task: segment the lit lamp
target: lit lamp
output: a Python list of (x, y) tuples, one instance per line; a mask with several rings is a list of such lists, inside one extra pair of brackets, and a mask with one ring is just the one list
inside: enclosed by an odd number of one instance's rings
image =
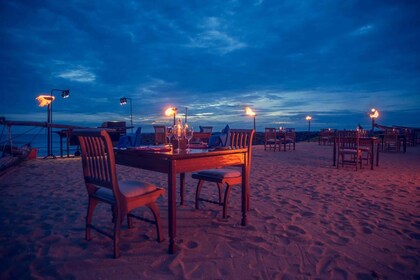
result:
[(252, 116), (253, 117), (254, 125), (254, 130), (256, 130), (256, 114), (250, 107), (246, 107), (245, 109), (246, 113), (246, 115)]
[(372, 127), (371, 134), (373, 135), (374, 130), (375, 118), (376, 120), (379, 116), (379, 111), (374, 108), (372, 108), (369, 114), (370, 119), (371, 117), (372, 123)]
[(36, 99), (39, 103), (38, 105), (41, 107), (48, 106), (47, 109), (47, 154), (48, 155), (43, 158), (53, 157), (51, 158), (56, 158), (52, 151), (52, 103), (55, 99), (55, 96), (53, 96), (53, 92), (56, 91), (61, 91), (61, 95), (64, 99), (69, 97), (69, 90), (53, 89), (50, 91), (50, 95), (39, 95)]
[(311, 132), (311, 123), (312, 117), (308, 115), (307, 114), (306, 119), (308, 122), (308, 143), (309, 141), (310, 135), (309, 135)]
[(127, 104), (127, 100), (131, 101), (130, 102), (130, 113), (131, 129), (131, 133), (133, 133), (133, 126), (132, 109), (132, 99), (130, 98), (122, 97), (124, 98), (120, 98), (120, 105), (122, 105), (122, 106)]
[(175, 125), (176, 121), (176, 114), (178, 109), (174, 107), (172, 107), (167, 109), (166, 108), (165, 115), (168, 116), (173, 116), (173, 125)]

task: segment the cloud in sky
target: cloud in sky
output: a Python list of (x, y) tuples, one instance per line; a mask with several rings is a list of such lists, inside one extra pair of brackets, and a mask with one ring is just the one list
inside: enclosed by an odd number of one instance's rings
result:
[(369, 122), (365, 115), (371, 106), (385, 109), (384, 120), (391, 124), (402, 124), (420, 127), (420, 119), (410, 117), (420, 113), (420, 24), (418, 14), (420, 4), (415, 1), (319, 1), (226, 1), (222, 4), (210, 2), (197, 4), (190, 1), (100, 1), (32, 1), (17, 0), (0, 2), (0, 62), (0, 94), (11, 102), (0, 104), (0, 115), (25, 120), (28, 113), (43, 122), (46, 116), (34, 103), (35, 96), (42, 92), (48, 92), (53, 88), (71, 88), (70, 99), (57, 98), (54, 102), (54, 117), (65, 122), (70, 115), (77, 116), (68, 120), (95, 126), (109, 119), (129, 119), (127, 106), (120, 106), (118, 100), (123, 96), (132, 98), (135, 124), (148, 128), (154, 123), (171, 123), (162, 113), (167, 106), (188, 107), (191, 115), (190, 120), (201, 124), (210, 123), (221, 129), (227, 122), (239, 127), (249, 127), (250, 121), (242, 112), (245, 105), (252, 106), (257, 113), (257, 128), (284, 123), (297, 128), (306, 129), (305, 114), (313, 114), (313, 128), (327, 126), (354, 127), (355, 122)]

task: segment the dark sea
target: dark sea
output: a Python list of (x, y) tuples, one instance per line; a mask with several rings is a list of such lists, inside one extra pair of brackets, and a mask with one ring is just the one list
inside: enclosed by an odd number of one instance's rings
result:
[[(29, 143), (32, 148), (37, 148), (38, 151), (37, 154), (38, 157), (45, 157), (48, 153), (47, 135), (46, 131), (42, 131), (36, 134), (32, 133), (12, 134), (11, 137), (12, 146), (21, 147), (21, 146)], [(60, 138), (58, 134), (52, 132), (52, 153), (56, 156), (60, 156)], [(1, 135), (0, 144), (1, 142), (0, 151), (2, 151), (5, 144), (9, 144), (10, 142), (7, 132), (3, 132), (3, 135)], [(72, 156), (78, 150), (78, 146), (70, 146), (69, 153)], [(64, 137), (63, 142), (63, 156), (66, 156), (66, 140)]]

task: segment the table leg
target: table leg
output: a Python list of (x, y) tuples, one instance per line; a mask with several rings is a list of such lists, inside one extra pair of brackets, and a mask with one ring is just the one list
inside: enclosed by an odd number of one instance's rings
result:
[(63, 155), (63, 142), (62, 138), (63, 138), (60, 133), (60, 156), (62, 159)]
[(373, 148), (374, 150), (375, 145), (375, 141), (373, 139), (369, 140), (373, 143), (371, 143), (370, 154), (372, 158), (370, 160), (370, 169), (373, 170), (374, 153)]
[(334, 139), (333, 150), (333, 166), (336, 166), (336, 152), (337, 154), (336, 147), (336, 139)]
[(380, 145), (378, 141), (377, 145), (376, 158), (376, 166), (378, 166), (379, 162), (379, 155)]
[(181, 205), (185, 206), (184, 196), (185, 198), (185, 173), (181, 173), (180, 176), (180, 191), (181, 201)]
[(67, 154), (67, 158), (71, 157), (70, 156), (69, 154), (70, 140), (70, 136), (67, 132), (66, 134), (66, 142)]
[(248, 168), (246, 164), (245, 163), (242, 167), (242, 215), (242, 226), (248, 225), (247, 224), (247, 211), (249, 207), (249, 177)]
[(171, 163), (170, 171), (168, 174), (168, 224), (169, 242), (169, 246), (168, 253), (173, 255), (176, 251), (175, 241), (176, 233), (176, 174), (174, 168), (174, 163)]

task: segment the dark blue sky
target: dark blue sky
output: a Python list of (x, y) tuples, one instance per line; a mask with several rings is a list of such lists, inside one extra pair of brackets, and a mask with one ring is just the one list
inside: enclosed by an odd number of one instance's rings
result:
[(300, 130), (307, 129), (306, 115), (312, 115), (312, 128), (355, 128), (358, 123), (370, 128), (370, 120), (367, 113), (373, 106), (382, 113), (377, 122), (386, 125), (420, 126), (420, 1), (353, 0), (273, 1), (262, 0), (244, 1), (71, 1), (0, 1), (1, 42), (0, 47), (1, 70), (0, 76), (1, 92), (0, 115), (8, 119), (46, 121), (46, 108), (39, 108), (34, 98), (41, 93), (49, 93), (52, 88), (70, 89), (70, 99), (58, 97), (54, 102), (53, 111), (54, 122), (60, 123), (96, 126), (107, 120), (129, 120), (129, 106), (119, 106), (119, 97), (132, 97), (134, 123), (148, 131), (153, 124), (171, 124), (171, 118), (164, 116), (165, 107), (176, 106), (183, 112), (185, 107), (189, 108), (189, 121), (194, 125), (212, 125), (219, 129), (227, 123), (232, 127), (252, 127), (252, 118), (243, 115), (245, 106), (249, 106), (257, 112), (257, 130), (262, 131), (264, 127), (294, 127)]

